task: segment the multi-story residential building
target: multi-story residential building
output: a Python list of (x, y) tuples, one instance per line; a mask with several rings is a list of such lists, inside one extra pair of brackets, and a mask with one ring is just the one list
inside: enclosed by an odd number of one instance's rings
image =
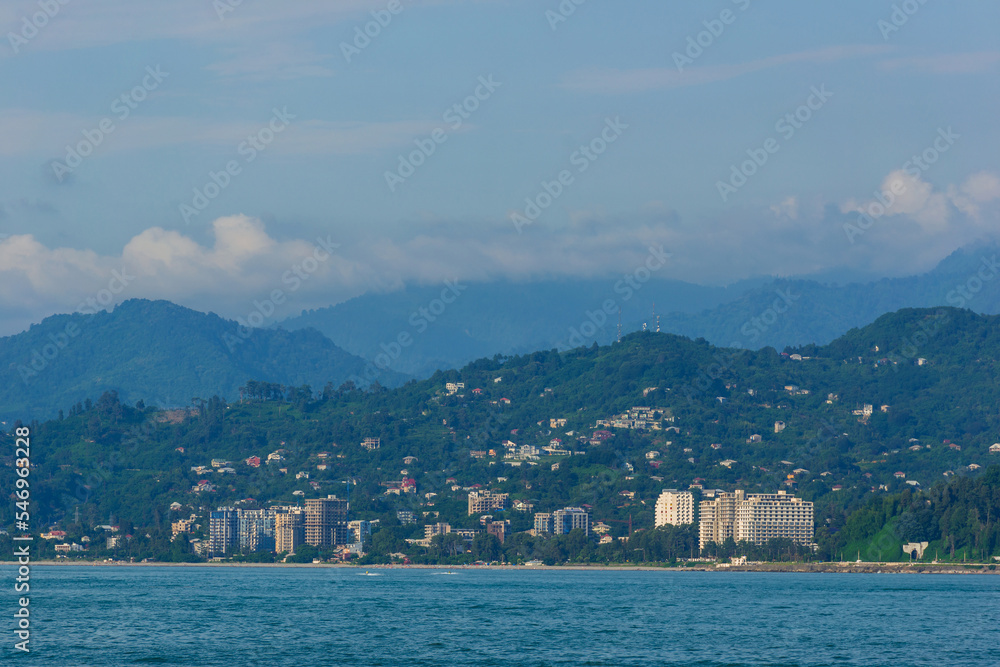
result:
[(699, 506), (699, 536), (701, 549), (705, 549), (707, 544), (711, 542), (720, 544), (732, 537), (735, 520), (736, 495), (719, 490), (707, 490), (702, 493), (703, 499)]
[(335, 495), (331, 495), (326, 498), (305, 500), (305, 543), (315, 546), (331, 546), (348, 544), (348, 500), (338, 499)]
[(671, 489), (661, 491), (655, 507), (655, 526), (659, 527), (667, 525), (682, 525), (694, 523), (694, 495), (689, 491), (679, 491)]
[(814, 504), (780, 491), (774, 494), (747, 494), (741, 490), (730, 493), (720, 491), (706, 492), (707, 499), (701, 502), (699, 533), (701, 549), (705, 549), (709, 542), (720, 544), (730, 537), (737, 541), (744, 541), (760, 544), (772, 539), (789, 539), (799, 544), (806, 545), (812, 543), (814, 531)]
[(751, 494), (737, 505), (734, 538), (737, 542), (744, 541), (760, 544), (772, 539), (789, 539), (798, 544), (807, 545), (813, 542), (814, 524), (814, 507), (812, 503), (787, 494), (783, 491), (779, 491), (775, 494)]
[(571, 530), (579, 528), (590, 534), (590, 514), (583, 509), (578, 507), (569, 507), (550, 513), (535, 513), (534, 529), (535, 535), (550, 534), (568, 534)]
[(271, 509), (248, 510), (240, 509), (237, 511), (238, 525), (238, 542), (240, 550), (249, 551), (273, 550), (275, 546), (275, 511)]
[(380, 438), (367, 437), (362, 441), (361, 446), (370, 451), (378, 450), (380, 447)]
[(192, 529), (197, 519), (193, 514), (189, 519), (181, 519), (171, 524), (172, 530), (172, 539), (175, 539), (179, 534), (192, 532)]
[(504, 520), (502, 521), (491, 521), (486, 524), (486, 532), (495, 536), (501, 544), (503, 544), (510, 531), (510, 520)]
[(577, 507), (568, 507), (552, 513), (553, 534), (568, 534), (571, 530), (579, 528), (589, 535), (590, 529), (590, 516), (588, 512), (581, 508)]
[(239, 524), (237, 511), (232, 508), (221, 508), (211, 512), (210, 517), (209, 531), (210, 537), (209, 551), (213, 554), (230, 554), (239, 548), (238, 536), (239, 532)]
[(404, 525), (408, 524), (412, 524), (416, 522), (416, 516), (414, 512), (407, 510), (398, 510), (397, 513), (397, 519)]
[(485, 513), (496, 510), (503, 510), (507, 509), (509, 501), (509, 494), (505, 493), (497, 493), (486, 490), (480, 491), (470, 491), (468, 498), (468, 515)]
[(459, 536), (467, 542), (471, 543), (475, 537), (480, 531), (473, 529), (452, 529), (451, 533)]
[(290, 554), (294, 553), (297, 548), (304, 543), (305, 513), (298, 507), (281, 507), (275, 509), (275, 549), (277, 553), (286, 552)]
[(366, 520), (356, 520), (348, 522), (349, 539), (349, 543), (353, 544), (362, 543), (367, 538), (371, 536), (371, 522)]
[(446, 523), (436, 523), (434, 524), (428, 524), (424, 526), (424, 539), (429, 540), (436, 535), (441, 535), (450, 533), (452, 530), (450, 524)]

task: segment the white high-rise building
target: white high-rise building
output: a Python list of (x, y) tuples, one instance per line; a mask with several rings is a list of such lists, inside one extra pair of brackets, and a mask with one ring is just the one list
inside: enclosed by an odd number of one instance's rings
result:
[(694, 520), (694, 495), (689, 491), (679, 491), (671, 489), (661, 491), (655, 507), (655, 526), (692, 524)]
[(740, 489), (732, 493), (717, 491), (706, 492), (706, 499), (700, 503), (700, 522), (699, 526), (700, 546), (703, 551), (709, 542), (720, 544), (732, 537), (736, 542), (744, 541), (761, 544), (773, 539), (788, 539), (805, 546), (812, 542), (814, 533), (814, 504), (780, 491), (775, 494), (747, 494)]

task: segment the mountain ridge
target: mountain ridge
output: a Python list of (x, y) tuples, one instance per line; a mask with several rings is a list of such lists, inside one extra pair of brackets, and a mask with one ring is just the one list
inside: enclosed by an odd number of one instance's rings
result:
[[(251, 378), (291, 385), (309, 384), (320, 388), (329, 381), (335, 385), (364, 376), (368, 363), (340, 349), (316, 330), (246, 329), (213, 313), (202, 313), (162, 300), (130, 299), (107, 313), (55, 315), (21, 333), (0, 339), (0, 365), (6, 381), (0, 389), (0, 419), (39, 419), (54, 416), (58, 410), (108, 390), (115, 390), (127, 401), (141, 400), (171, 407), (189, 404), (192, 397), (218, 395), (233, 399), (241, 384)], [(383, 383), (400, 384), (406, 377), (390, 371), (379, 376)]]

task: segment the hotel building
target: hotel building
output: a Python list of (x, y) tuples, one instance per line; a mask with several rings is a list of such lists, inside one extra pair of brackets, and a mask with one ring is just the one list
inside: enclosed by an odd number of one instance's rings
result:
[(655, 527), (670, 525), (682, 525), (694, 523), (694, 495), (689, 491), (679, 491), (671, 489), (661, 491), (655, 507)]
[(700, 546), (703, 551), (710, 542), (720, 544), (732, 537), (736, 542), (744, 541), (761, 544), (773, 539), (789, 539), (799, 544), (807, 545), (812, 543), (814, 531), (814, 504), (780, 491), (775, 494), (747, 494), (740, 489), (732, 493), (717, 490), (705, 492), (706, 498), (700, 504), (700, 521), (699, 528)]

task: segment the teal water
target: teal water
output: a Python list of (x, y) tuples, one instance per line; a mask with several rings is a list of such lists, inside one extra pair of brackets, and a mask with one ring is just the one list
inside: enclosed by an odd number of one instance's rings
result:
[[(845, 575), (667, 572), (492, 571), (378, 570), (379, 576), (364, 576), (356, 569), (113, 567), (37, 566), (32, 571), (32, 654), (12, 652), (13, 634), (7, 632), (0, 663), (14, 665), (102, 666), (139, 665), (227, 666), (382, 665), (390, 666), (485, 665), (507, 666), (590, 665), (1000, 665), (1000, 576), (926, 575)], [(4, 584), (3, 608), (14, 611), (14, 593)], [(13, 581), (13, 567), (0, 567), (4, 580)]]

